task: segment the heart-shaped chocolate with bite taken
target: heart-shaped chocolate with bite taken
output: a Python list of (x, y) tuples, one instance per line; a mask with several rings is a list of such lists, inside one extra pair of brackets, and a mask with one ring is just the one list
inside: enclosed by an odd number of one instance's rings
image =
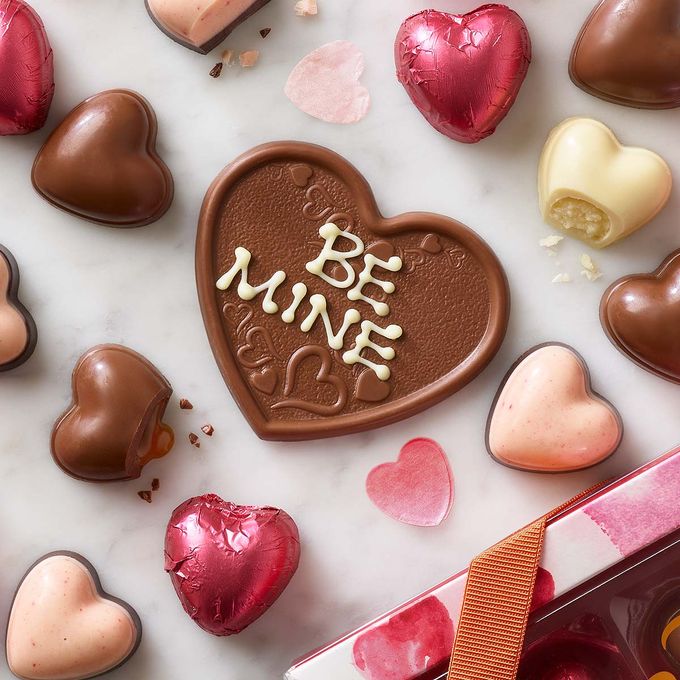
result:
[(138, 478), (147, 463), (168, 453), (174, 444), (173, 430), (162, 419), (173, 388), (153, 364), (135, 351), (120, 345), (100, 345), (91, 349), (80, 358), (74, 369), (72, 379), (72, 405), (58, 420), (53, 428), (51, 444), (54, 459), (67, 474), (82, 480), (103, 482)]
[(581, 30), (572, 51), (569, 68), (571, 78), (575, 84), (588, 93), (614, 103), (644, 109), (666, 109), (680, 106), (680, 0), (602, 0), (591, 13)]
[(603, 327), (610, 340), (620, 351), (640, 366), (658, 376), (680, 384), (680, 250), (673, 252), (653, 273), (626, 276), (613, 283), (605, 293), (601, 301), (600, 314)]
[[(385, 425), (417, 413), (463, 387), (485, 367), (499, 348), (507, 326), (509, 297), (505, 275), (495, 255), (477, 235), (455, 220), (429, 213), (409, 213), (393, 218), (382, 218), (365, 179), (341, 157), (321, 147), (295, 142), (278, 142), (257, 147), (231, 163), (209, 188), (202, 209), (197, 235), (196, 272), (201, 309), (214, 355), (230, 390), (256, 433), (265, 439), (296, 440), (340, 435)], [(266, 366), (268, 390), (261, 389), (261, 366)], [(242, 304), (250, 306), (237, 315)]]
[(140, 95), (128, 90), (109, 90), (90, 97), (73, 109), (52, 133), (36, 157), (32, 172), (32, 181), (35, 188), (50, 203), (74, 215), (106, 226), (128, 228), (143, 226), (159, 219), (169, 209), (173, 196), (173, 182), (171, 173), (156, 151), (157, 120), (151, 105)]
[(10, 370), (22, 364), (29, 359), (35, 348), (37, 340), (37, 330), (34, 320), (28, 311), (19, 300), (18, 293), (20, 277), (17, 263), (9, 250), (0, 245), (0, 372)]
[(24, 680), (85, 680), (99, 676), (121, 666), (134, 654), (141, 640), (142, 631), (140, 619), (130, 605), (104, 592), (94, 567), (80, 555), (68, 551), (47, 554), (31, 567), (19, 586), (13, 601), (6, 633), (6, 649), (8, 665), (13, 673)]

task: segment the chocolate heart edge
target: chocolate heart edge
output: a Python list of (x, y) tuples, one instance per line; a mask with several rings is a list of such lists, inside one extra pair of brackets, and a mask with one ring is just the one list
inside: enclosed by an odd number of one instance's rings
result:
[[(260, 145), (241, 155), (223, 169), (210, 186), (203, 201), (197, 229), (195, 266), (199, 303), (211, 349), (229, 391), (252, 428), (261, 439), (279, 441), (293, 441), (341, 436), (389, 425), (412, 416), (432, 406), (461, 389), (481, 373), (494, 357), (501, 345), (507, 329), (510, 309), (510, 292), (504, 269), (494, 252), (475, 232), (456, 220), (435, 213), (409, 212), (390, 218), (383, 217), (378, 208), (370, 185), (355, 167), (338, 154), (322, 146), (292, 141), (278, 141)], [(458, 241), (477, 259), (485, 274), (489, 291), (490, 306), (489, 319), (485, 333), (474, 351), (453, 370), (429, 386), (386, 405), (368, 408), (362, 412), (307, 421), (268, 421), (263, 415), (223, 338), (223, 328), (215, 298), (217, 276), (212, 274), (214, 232), (224, 198), (239, 181), (255, 168), (269, 163), (281, 161), (318, 164), (337, 175), (348, 186), (360, 217), (369, 232), (387, 238), (411, 231), (442, 234)]]
[(618, 288), (635, 281), (644, 280), (648, 281), (653, 280), (660, 281), (665, 274), (667, 269), (671, 267), (675, 259), (680, 258), (680, 249), (677, 249), (667, 256), (657, 268), (649, 273), (642, 273), (624, 276), (613, 282), (605, 291), (600, 303), (600, 321), (605, 334), (618, 351), (639, 367), (655, 376), (676, 384), (680, 384), (680, 378), (656, 369), (641, 359), (627, 348), (626, 343), (618, 335), (609, 318), (608, 311), (608, 306), (611, 298)]
[(102, 599), (118, 605), (128, 613), (134, 625), (136, 633), (136, 639), (129, 653), (116, 666), (88, 678), (102, 677), (122, 667), (137, 651), (141, 643), (143, 628), (141, 620), (135, 609), (124, 600), (110, 594), (104, 590), (96, 568), (84, 557), (78, 553), (71, 551), (54, 551), (44, 555), (34, 562), (26, 571), (21, 578), (14, 593), (7, 617), (7, 623), (5, 633), (5, 656), (8, 666), (9, 662), (7, 651), (7, 637), (9, 630), (9, 624), (19, 590), (32, 571), (43, 562), (53, 557), (68, 557), (80, 563), (88, 572), (95, 586), (97, 595)]
[[(563, 474), (588, 469), (602, 463), (610, 458), (618, 449), (623, 438), (624, 428), (623, 421), (619, 411), (609, 400), (593, 389), (590, 370), (585, 360), (580, 353), (568, 344), (556, 341), (548, 341), (538, 344), (525, 351), (511, 366), (504, 376), (494, 396), (487, 419), (485, 431), (485, 446), (488, 454), (494, 461), (508, 468), (535, 474)], [(588, 465), (561, 470), (546, 470), (534, 469), (510, 464), (496, 457), (492, 451), (489, 441), (489, 436), (492, 418), (503, 389), (508, 381), (522, 362), (533, 353), (545, 347), (553, 347), (555, 346), (565, 348), (573, 354), (583, 369), (586, 385), (586, 391), (588, 396), (599, 400), (609, 408), (615, 416), (619, 427), (619, 437), (611, 452), (604, 458)]]
[(0, 365), (0, 372), (8, 371), (18, 367), (27, 361), (33, 353), (37, 344), (38, 336), (37, 326), (32, 316), (28, 310), (21, 302), (18, 295), (20, 283), (20, 274), (18, 264), (12, 253), (7, 248), (0, 244), (0, 257), (4, 258), (9, 266), (10, 274), (10, 285), (7, 294), (7, 301), (22, 317), (26, 326), (28, 341), (26, 346), (21, 355), (8, 364)]

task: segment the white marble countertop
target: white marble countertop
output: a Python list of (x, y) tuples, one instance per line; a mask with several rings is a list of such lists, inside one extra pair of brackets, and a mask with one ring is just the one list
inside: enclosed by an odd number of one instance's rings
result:
[[(659, 218), (622, 244), (594, 256), (605, 276), (593, 284), (579, 276), (581, 244), (565, 242), (560, 253), (561, 268), (538, 247), (538, 239), (550, 232), (538, 215), (535, 184), (538, 155), (549, 129), (568, 115), (591, 115), (610, 125), (625, 143), (647, 146), (663, 154), (680, 178), (679, 111), (643, 112), (607, 104), (584, 94), (570, 83), (566, 69), (570, 46), (594, 0), (513, 0), (533, 35), (534, 60), (515, 107), (494, 136), (474, 147), (451, 142), (428, 126), (395, 80), (391, 42), (404, 17), (429, 6), (457, 12), (475, 8), (475, 1), (321, 0), (318, 18), (298, 18), (293, 13), (294, 0), (274, 0), (227, 40), (224, 47), (261, 49), (261, 60), (251, 72), (234, 67), (215, 80), (207, 76), (217, 57), (199, 55), (177, 46), (152, 25), (141, 0), (32, 0), (47, 27), (55, 54), (57, 91), (48, 123), (37, 135), (0, 139), (0, 240), (14, 252), (22, 269), (22, 298), (40, 326), (37, 354), (23, 368), (0, 376), (0, 521), (5, 528), (1, 549), (0, 620), (4, 620), (19, 577), (38, 556), (55, 549), (79, 550), (96, 565), (107, 589), (134, 604), (145, 623), (144, 641), (134, 658), (110, 678), (178, 680), (187, 676), (226, 680), (281, 678), (291, 660), (463, 568), (475, 553), (595, 481), (625, 472), (680, 442), (680, 389), (635, 367), (612, 347), (598, 325), (598, 301), (606, 285), (623, 273), (652, 270), (680, 241), (680, 195), (677, 190)], [(513, 304), (509, 333), (499, 354), (487, 370), (466, 389), (419, 416), (381, 430), (319, 443), (281, 444), (258, 441), (234, 405), (211, 355), (198, 309), (193, 272), (193, 243), (200, 202), (210, 181), (228, 161), (253, 145), (282, 137), (321, 143), (348, 157), (368, 178), (385, 215), (418, 208), (452, 215), (477, 231), (495, 248), (509, 275)], [(281, 598), (265, 616), (237, 637), (217, 639), (203, 632), (185, 616), (163, 570), (163, 535), (170, 511), (187, 497), (211, 491), (235, 502), (276, 505), (289, 511), (300, 527), (304, 549), (299, 571)], [(159, 119), (159, 150), (174, 174), (177, 195), (169, 213), (155, 225), (130, 231), (101, 228), (57, 211), (33, 193), (29, 177), (32, 160), (47, 134), (82, 98), (111, 87), (135, 88), (153, 103)], [(622, 413), (626, 429), (622, 447), (606, 464), (584, 472), (560, 476), (531, 475), (499, 466), (484, 452), (483, 431), (490, 401), (506, 368), (530, 345), (553, 339), (573, 344), (588, 360), (596, 389), (612, 400)], [(67, 478), (53, 463), (49, 451), (50, 426), (69, 401), (71, 368), (84, 349), (104, 341), (123, 342), (146, 354), (176, 387), (169, 417), (180, 441), (169, 457), (148, 466), (140, 482), (93, 486)], [(433, 436), (448, 452), (456, 479), (456, 499), (451, 517), (437, 530), (403, 526), (381, 514), (367, 499), (363, 486), (368, 471), (379, 462), (395, 459), (400, 446), (413, 436)], [(281, 92), (290, 69), (309, 50), (333, 39), (351, 39), (365, 52), (372, 107), (367, 119), (353, 127), (334, 127), (309, 118), (294, 108)], [(216, 435), (196, 451), (185, 436), (209, 420)], [(148, 506), (135, 493), (159, 476), (162, 487)], [(557, 271), (569, 271), (575, 282), (558, 286), (549, 283)], [(176, 401), (188, 396), (197, 408), (180, 413)], [(262, 41), (257, 30), (269, 25), (274, 30)]]

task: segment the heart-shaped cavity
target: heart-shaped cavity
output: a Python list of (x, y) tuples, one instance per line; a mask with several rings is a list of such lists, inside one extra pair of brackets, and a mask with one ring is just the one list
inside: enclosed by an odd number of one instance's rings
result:
[(403, 22), (397, 34), (394, 51), (398, 78), (416, 107), (432, 126), (447, 137), (463, 143), (475, 143), (492, 134), (511, 108), (527, 73), (531, 58), (531, 43), (528, 31), (521, 17), (505, 5), (488, 4), (466, 14), (459, 15), (427, 10), (414, 15)]
[(609, 457), (618, 447), (622, 437), (622, 425), (620, 416), (613, 406), (592, 390), (588, 368), (584, 360), (570, 347), (556, 343), (548, 343), (529, 350), (513, 365), (500, 386), (490, 411), (486, 436), (487, 448), (492, 457), (509, 467), (538, 472), (566, 472), (590, 467)]
[(680, 107), (680, 0), (602, 0), (589, 16), (579, 34), (572, 51), (569, 69), (573, 82), (588, 93), (611, 102), (638, 108), (661, 109)]
[(402, 447), (397, 461), (393, 463), (384, 463), (371, 470), (366, 481), (366, 491), (372, 502), (387, 515), (401, 522), (418, 526), (437, 526), (448, 516), (453, 500), (453, 476), (445, 453), (437, 443), (428, 438), (418, 438), (410, 441)]
[(667, 203), (672, 187), (671, 171), (665, 161), (655, 153), (646, 149), (622, 146), (610, 129), (598, 121), (586, 118), (569, 118), (552, 130), (541, 155), (538, 180), (539, 204), (543, 219), (549, 224), (598, 248), (603, 248), (630, 234), (653, 219)]
[(167, 526), (165, 542), (165, 567), (185, 611), (202, 628), (213, 635), (224, 636), (238, 633), (262, 615), (282, 593), (297, 569), (300, 550), (298, 530), (292, 518), (282, 510), (270, 507), (241, 506), (225, 501), (212, 493), (190, 499), (175, 509)]
[(28, 311), (20, 302), (18, 296), (20, 277), (17, 263), (10, 251), (0, 244), (0, 372), (10, 370), (22, 364), (29, 359), (33, 352), (37, 341), (37, 330), (34, 320)]
[[(231, 163), (214, 182), (204, 201), (197, 234), (196, 273), (201, 308), (213, 352), (230, 390), (256, 433), (263, 438), (289, 440), (341, 435), (391, 423), (419, 412), (463, 387), (485, 367), (498, 350), (507, 326), (509, 299), (505, 275), (495, 255), (477, 235), (455, 220), (429, 213), (411, 213), (388, 219), (380, 215), (367, 182), (344, 159), (324, 148), (297, 142), (277, 142), (257, 147)], [(239, 353), (249, 342), (235, 326), (233, 312), (243, 303), (251, 304), (253, 315), (247, 324), (267, 330), (276, 353), (268, 364), (283, 378), (291, 395), (267, 394), (252, 387), (249, 368), (239, 362)], [(357, 381), (366, 382), (365, 370), (373, 371), (375, 379), (389, 384), (380, 401), (364, 400)], [(313, 170), (307, 186), (298, 186), (288, 169), (303, 163)], [(441, 247), (423, 251), (423, 242), (434, 246), (433, 234)]]
[(173, 181), (170, 172), (156, 151), (157, 120), (149, 103), (140, 94), (127, 90), (109, 90), (89, 98), (73, 109), (52, 133), (36, 157), (32, 172), (32, 181), (35, 188), (50, 203), (76, 216), (111, 227), (140, 227), (157, 220), (169, 209), (173, 196)]
[(161, 421), (172, 392), (170, 384), (152, 363), (135, 351), (121, 345), (100, 345), (91, 349), (80, 358), (74, 369), (72, 379), (72, 405), (57, 421), (52, 432), (51, 446), (54, 459), (67, 474), (82, 480), (103, 482), (138, 478), (147, 463), (168, 453), (174, 444), (173, 430)]
[(0, 10), (0, 135), (17, 135), (29, 133), (42, 127), (46, 121), (54, 91), (53, 68), (53, 55), (43, 23), (35, 11), (22, 0), (3, 0)]
[(301, 110), (309, 115), (327, 122), (341, 124), (348, 124), (357, 122), (365, 116), (370, 106), (370, 97), (368, 91), (359, 81), (364, 69), (364, 57), (358, 48), (349, 41), (334, 41), (318, 48), (303, 58), (294, 68), (290, 74), (284, 88), (285, 95)]
[(658, 376), (680, 384), (680, 296), (680, 249), (671, 254), (654, 272), (623, 277), (612, 284), (602, 298), (600, 313), (603, 328), (614, 345), (627, 356), (643, 368)]
[(206, 54), (219, 44), (240, 24), (266, 4), (269, 0), (198, 0), (145, 0), (147, 10), (151, 18), (161, 31), (178, 43), (199, 53)]
[(133, 655), (140, 643), (142, 630), (138, 615), (128, 604), (104, 592), (94, 567), (80, 555), (68, 551), (45, 555), (26, 574), (18, 588), (11, 609), (6, 636), (6, 651), (9, 668), (16, 676), (25, 680), (83, 680), (96, 677), (122, 665)]

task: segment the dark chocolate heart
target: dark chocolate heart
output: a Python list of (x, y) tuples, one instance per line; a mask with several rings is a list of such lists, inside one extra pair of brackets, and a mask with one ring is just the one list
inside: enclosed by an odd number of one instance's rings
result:
[(588, 93), (611, 102), (638, 108), (662, 109), (680, 106), (680, 0), (602, 0), (590, 15), (580, 32), (572, 51), (569, 70), (573, 82)]
[[(490, 362), (505, 335), (509, 309), (509, 294), (504, 273), (494, 254), (478, 236), (457, 221), (431, 213), (409, 213), (393, 218), (381, 217), (368, 184), (346, 160), (324, 148), (296, 142), (276, 142), (255, 148), (229, 165), (208, 190), (198, 226), (196, 272), (201, 309), (215, 358), (233, 395), (256, 433), (266, 439), (304, 439), (345, 434), (388, 424), (417, 413), (465, 386)], [(254, 382), (248, 328), (266, 329), (271, 340), (266, 365), (283, 389), (266, 394)], [(304, 164), (310, 171), (308, 183), (302, 187), (289, 170)], [(248, 302), (253, 315), (243, 324), (244, 315), (235, 316), (238, 306)], [(368, 385), (367, 371), (384, 386)]]
[(600, 315), (603, 327), (609, 338), (619, 350), (640, 366), (658, 376), (680, 384), (680, 249), (668, 256), (654, 272), (623, 277), (612, 284), (603, 296), (600, 309)]
[(52, 204), (76, 216), (111, 227), (140, 227), (157, 220), (169, 209), (173, 196), (173, 181), (169, 170), (157, 153), (155, 147), (157, 128), (156, 117), (149, 103), (139, 94), (126, 90), (109, 90), (89, 98), (73, 109), (50, 136), (36, 157), (31, 177), (35, 189)]

